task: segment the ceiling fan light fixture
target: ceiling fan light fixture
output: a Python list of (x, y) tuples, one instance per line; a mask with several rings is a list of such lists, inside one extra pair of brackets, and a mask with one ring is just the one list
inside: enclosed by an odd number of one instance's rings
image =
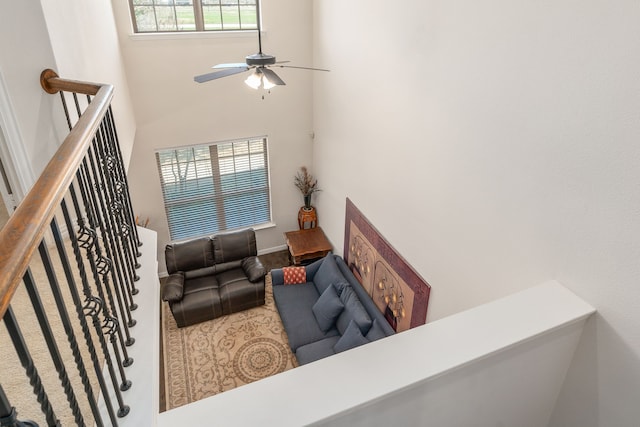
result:
[(253, 73), (249, 75), (245, 81), (246, 84), (250, 87), (254, 89), (259, 89), (262, 84), (262, 82), (263, 74), (256, 68)]
[(266, 90), (270, 90), (272, 88), (276, 86), (276, 85), (269, 80), (266, 75), (263, 75), (262, 80), (263, 84), (263, 88)]
[(246, 56), (244, 63), (230, 63), (218, 64), (213, 67), (216, 71), (194, 77), (194, 82), (201, 83), (249, 71), (253, 69), (253, 72), (246, 78), (245, 83), (250, 87), (256, 90), (263, 88), (268, 91), (276, 86), (283, 86), (287, 84), (269, 67), (274, 66), (285, 68), (293, 68), (317, 71), (328, 71), (330, 70), (316, 68), (286, 65), (281, 65), (291, 61), (276, 61), (276, 57), (262, 52), (261, 28), (260, 25), (260, 0), (255, 3), (256, 9), (258, 44), (258, 53)]

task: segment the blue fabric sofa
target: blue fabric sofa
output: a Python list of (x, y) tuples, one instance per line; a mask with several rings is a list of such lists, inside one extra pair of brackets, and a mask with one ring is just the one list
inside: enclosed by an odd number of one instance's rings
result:
[(371, 298), (353, 275), (342, 258), (329, 253), (326, 257), (306, 266), (306, 282), (295, 284), (285, 284), (284, 269), (271, 269), (274, 299), (288, 337), (291, 349), (301, 365), (389, 336), (395, 333)]

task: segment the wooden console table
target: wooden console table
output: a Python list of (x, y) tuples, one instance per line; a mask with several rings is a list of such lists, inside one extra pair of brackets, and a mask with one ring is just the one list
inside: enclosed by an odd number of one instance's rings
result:
[(320, 227), (292, 231), (284, 233), (291, 258), (295, 265), (299, 265), (304, 261), (316, 259), (326, 256), (333, 248)]

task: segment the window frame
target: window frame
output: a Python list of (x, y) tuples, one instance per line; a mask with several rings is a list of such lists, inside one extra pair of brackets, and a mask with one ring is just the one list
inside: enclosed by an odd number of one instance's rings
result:
[[(259, 136), (192, 145), (164, 148), (155, 150), (156, 162), (169, 234), (171, 241), (179, 241), (236, 230), (251, 228), (260, 229), (273, 226), (273, 205), (269, 159), (268, 136)], [(253, 214), (244, 217), (236, 210), (241, 206), (236, 199), (244, 194), (257, 193), (251, 200), (259, 210), (259, 215), (266, 215), (265, 221), (246, 222)], [(177, 197), (171, 195), (178, 181), (185, 187), (207, 185), (207, 180), (200, 182), (200, 178), (211, 178), (212, 193), (198, 193), (199, 190), (186, 190)], [(175, 167), (185, 166), (193, 169), (188, 178), (186, 172), (183, 178), (166, 181), (163, 167), (171, 167), (171, 173), (175, 175)], [(259, 153), (264, 166), (253, 169), (251, 163), (251, 143), (262, 143), (262, 149)], [(187, 149), (195, 154), (197, 149), (209, 152), (209, 157), (204, 159), (204, 164), (208, 159), (208, 165), (202, 165), (203, 159), (198, 159), (194, 156), (184, 161), (178, 160), (179, 151), (185, 154)], [(253, 180), (252, 171), (264, 170), (265, 176), (264, 186), (241, 186)], [(201, 216), (211, 220), (206, 224), (193, 217), (201, 203), (205, 203), (213, 208)], [(221, 186), (225, 177), (236, 182), (234, 191), (230, 192)], [(232, 155), (224, 155), (218, 148), (225, 145), (231, 145)], [(176, 162), (165, 163), (160, 159), (162, 155), (175, 156)], [(201, 165), (208, 169), (209, 175), (197, 175)], [(239, 153), (235, 151), (246, 143), (246, 152)], [(227, 165), (232, 164), (231, 168), (224, 169), (225, 160)], [(247, 165), (248, 169), (238, 168), (243, 164)], [(181, 221), (176, 223), (176, 217), (181, 217)], [(248, 178), (244, 177), (243, 172), (248, 172)], [(224, 170), (233, 170), (225, 175)], [(262, 199), (266, 196), (266, 204)]]
[[(134, 0), (128, 0), (133, 35), (173, 34), (224, 34), (237, 32), (244, 33), (257, 31), (260, 27), (258, 5), (259, 0), (255, 0), (255, 22), (254, 26), (243, 28), (241, 18), (239, 21), (240, 28), (233, 28), (225, 29), (221, 11), (221, 29), (206, 29), (206, 24), (204, 18), (205, 13), (203, 7), (202, 0), (193, 0), (195, 26), (195, 30), (179, 30), (176, 22), (176, 30), (161, 30), (157, 29), (154, 31), (139, 31), (138, 26), (138, 22), (136, 18)], [(175, 7), (180, 6), (173, 1), (173, 5), (159, 5), (163, 7), (173, 7), (175, 13)], [(154, 4), (150, 6), (156, 8), (155, 0), (150, 0)], [(238, 9), (242, 6), (238, 1)], [(220, 0), (221, 7), (224, 0)], [(156, 29), (158, 27), (156, 19)]]

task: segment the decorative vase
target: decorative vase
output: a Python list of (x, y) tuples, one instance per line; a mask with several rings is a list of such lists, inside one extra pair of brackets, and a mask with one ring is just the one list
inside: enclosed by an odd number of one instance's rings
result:
[(304, 198), (304, 209), (307, 210), (307, 211), (312, 209), (311, 204), (311, 194), (307, 194), (303, 196)]

